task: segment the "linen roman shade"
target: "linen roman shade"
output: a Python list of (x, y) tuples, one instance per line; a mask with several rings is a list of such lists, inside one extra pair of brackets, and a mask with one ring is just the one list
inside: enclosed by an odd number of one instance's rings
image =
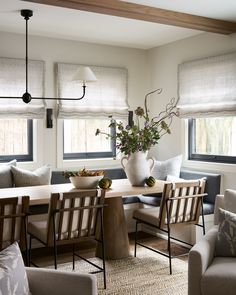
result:
[(236, 53), (229, 54), (211, 57), (184, 63), (179, 65), (178, 72), (178, 83), (179, 99), (178, 106), (180, 117), (184, 118), (211, 117), (230, 115), (235, 115), (236, 111)]
[[(123, 68), (115, 68), (95, 66), (90, 66), (98, 81), (85, 84), (87, 85), (85, 97), (81, 100), (74, 101), (68, 100), (63, 100), (59, 101), (58, 117), (64, 119), (77, 119), (81, 117), (85, 118), (102, 117), (107, 117), (111, 115), (115, 118), (127, 118), (128, 114), (127, 91), (127, 70)], [(78, 69), (80, 65), (73, 64), (57, 63), (58, 94), (59, 98), (63, 98), (69, 97), (73, 98), (80, 97), (82, 93), (82, 85), (77, 81), (73, 81), (73, 77)]]
[[(30, 103), (26, 104), (20, 99), (11, 99), (11, 96), (17, 96), (21, 97), (25, 92), (25, 59), (0, 58), (0, 96), (9, 96), (9, 99), (0, 99), (0, 118), (9, 117), (15, 118), (19, 118), (19, 115), (21, 118), (36, 119), (43, 118), (45, 113), (45, 104), (43, 99), (36, 100), (32, 99)], [(29, 92), (32, 96), (39, 97), (43, 97), (44, 93), (44, 61), (35, 61), (29, 60)]]

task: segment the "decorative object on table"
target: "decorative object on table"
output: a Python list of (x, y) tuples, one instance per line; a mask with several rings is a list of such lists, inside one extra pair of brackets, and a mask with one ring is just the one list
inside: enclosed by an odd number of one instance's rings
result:
[(103, 189), (107, 189), (111, 187), (112, 183), (112, 180), (109, 178), (105, 177), (103, 178), (98, 182), (98, 186)]
[(155, 185), (156, 181), (154, 177), (151, 176), (149, 177), (145, 180), (146, 185), (150, 186), (148, 187), (153, 187)]
[[(111, 119), (110, 127), (116, 127), (117, 131), (115, 135), (111, 135), (102, 131), (97, 128), (96, 135), (105, 134), (106, 136), (116, 140), (116, 146), (126, 157), (122, 158), (121, 163), (131, 184), (135, 186), (145, 186), (145, 181), (151, 174), (152, 169), (154, 166), (154, 161), (153, 157), (150, 161), (146, 157), (148, 152), (152, 146), (158, 144), (160, 138), (166, 134), (170, 134), (170, 127), (173, 117), (178, 115), (176, 107), (177, 103), (173, 97), (163, 110), (156, 116), (150, 118), (147, 100), (148, 100), (148, 96), (154, 93), (160, 94), (163, 89), (157, 89), (145, 95), (144, 108), (139, 107), (135, 110), (136, 122), (130, 122), (127, 126), (122, 122), (117, 122), (113, 119)], [(126, 165), (123, 164), (126, 159), (127, 161)]]
[(67, 171), (63, 172), (63, 174), (65, 177), (65, 178), (69, 179), (75, 188), (86, 189), (97, 188), (99, 182), (104, 176), (104, 171), (91, 171), (84, 168), (82, 170), (78, 171)]
[(131, 153), (127, 158), (126, 156), (121, 159), (121, 164), (130, 182), (133, 186), (144, 186), (146, 178), (148, 178), (154, 166), (155, 159), (153, 158), (147, 159), (147, 152), (138, 151), (138, 152)]

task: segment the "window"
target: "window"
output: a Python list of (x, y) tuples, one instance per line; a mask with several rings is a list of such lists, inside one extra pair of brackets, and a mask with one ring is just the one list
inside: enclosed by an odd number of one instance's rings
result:
[[(116, 120), (123, 120), (127, 121), (128, 117), (127, 86), (127, 69), (121, 68), (115, 68), (95, 66), (90, 66), (97, 78), (96, 82), (90, 83), (86, 89), (86, 94), (84, 99), (80, 100), (59, 100), (58, 118), (64, 120), (64, 146), (63, 159), (111, 158), (116, 156), (115, 141), (103, 136), (95, 136), (96, 129), (99, 129), (107, 133), (115, 134), (115, 130), (109, 128), (110, 121), (109, 116)], [(59, 97), (78, 97), (81, 92), (81, 85), (73, 81), (73, 77), (76, 73), (80, 65), (59, 63), (57, 65), (57, 75), (58, 93)]]
[(108, 139), (104, 136), (94, 136), (97, 128), (111, 134), (115, 134), (114, 128), (109, 128), (110, 120), (108, 119), (64, 119), (64, 150), (63, 159), (79, 159), (100, 158), (115, 157), (116, 155), (115, 141), (108, 138)]
[(208, 161), (226, 163), (236, 163), (236, 116), (226, 116), (224, 117), (217, 117), (203, 118), (189, 119), (189, 159), (191, 160)]
[(33, 121), (29, 119), (0, 119), (0, 161), (3, 162), (10, 160), (15, 159), (22, 161), (33, 161), (33, 125)]
[(33, 100), (28, 104), (23, 103), (21, 99), (11, 99), (12, 96), (21, 96), (25, 91), (25, 78), (24, 74), (25, 70), (25, 60), (23, 59), (8, 58), (0, 57), (0, 96), (4, 96), (7, 99), (0, 99), (0, 161), (3, 162), (16, 158), (15, 159), (22, 161), (33, 161), (33, 119), (43, 119), (45, 115), (45, 103), (43, 99), (44, 93), (44, 62), (29, 60), (29, 90), (32, 96), (43, 98)]
[(222, 163), (236, 163), (236, 94), (236, 52), (228, 54), (210, 57), (193, 61), (185, 62), (179, 65), (178, 72), (178, 87), (179, 97), (178, 106), (180, 118), (189, 118), (189, 159), (193, 160), (219, 162)]

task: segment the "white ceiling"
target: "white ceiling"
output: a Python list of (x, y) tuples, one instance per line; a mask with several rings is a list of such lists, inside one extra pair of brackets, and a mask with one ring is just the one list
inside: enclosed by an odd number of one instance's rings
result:
[[(87, 42), (144, 49), (148, 49), (202, 33), (201, 31), (194, 30), (129, 19), (75, 10), (43, 5), (16, 0), (0, 0), (0, 31), (21, 33), (25, 34), (25, 24), (24, 20), (20, 15), (20, 9), (32, 9), (35, 15), (30, 19), (29, 26), (29, 34), (36, 35)], [(127, 2), (132, 2), (161, 8), (225, 20), (236, 21), (236, 0), (168, 0), (130, 0)]]

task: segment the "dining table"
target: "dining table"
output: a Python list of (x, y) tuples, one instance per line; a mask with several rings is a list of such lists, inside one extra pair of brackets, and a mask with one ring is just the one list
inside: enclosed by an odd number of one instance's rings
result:
[[(153, 187), (143, 186), (132, 186), (128, 179), (117, 179), (112, 181), (112, 186), (106, 190), (104, 214), (104, 235), (105, 253), (106, 259), (119, 259), (128, 257), (130, 254), (129, 240), (125, 215), (122, 199), (123, 197), (150, 194), (163, 192), (165, 181), (157, 180)], [(16, 187), (0, 189), (0, 198), (19, 197), (26, 196), (30, 196), (30, 206), (49, 204), (51, 193), (61, 193), (73, 191), (80, 191), (85, 189), (77, 189), (70, 183), (62, 183), (64, 184), (42, 185), (38, 186)], [(97, 256), (100, 256), (100, 250), (97, 246)]]

